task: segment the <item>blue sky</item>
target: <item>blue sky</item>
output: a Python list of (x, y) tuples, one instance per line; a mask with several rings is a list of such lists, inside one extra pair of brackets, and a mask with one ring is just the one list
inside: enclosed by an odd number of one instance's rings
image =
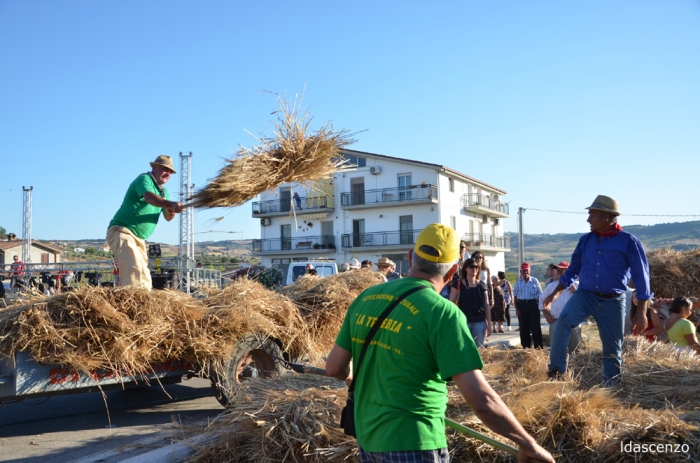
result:
[[(353, 149), (443, 164), (506, 190), (511, 212), (505, 231), (517, 231), (517, 208), (525, 207), (524, 226), (526, 233), (587, 232), (586, 216), (533, 210), (583, 211), (599, 193), (615, 197), (621, 205), (621, 225), (700, 220), (697, 192), (700, 141), (700, 1), (506, 1), (402, 2), (164, 1), (0, 1), (0, 168), (2, 172), (0, 226), (21, 235), (22, 186), (33, 186), (33, 238), (38, 239), (102, 238), (130, 183), (157, 155), (193, 152), (193, 183), (202, 187), (241, 145), (255, 145), (249, 132), (269, 131), (276, 100), (268, 91), (293, 95), (305, 89), (304, 103), (317, 122), (361, 132)], [(196, 212), (197, 241), (259, 237), (259, 225), (248, 204), (238, 208)], [(161, 222), (150, 241), (177, 244), (178, 222)], [(172, 192), (178, 191), (177, 175), (168, 184)], [(239, 233), (202, 233), (213, 229)]]

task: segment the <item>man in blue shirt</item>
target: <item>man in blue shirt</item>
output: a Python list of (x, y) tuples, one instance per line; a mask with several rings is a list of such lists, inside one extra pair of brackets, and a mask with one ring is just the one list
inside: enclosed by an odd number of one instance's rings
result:
[(617, 221), (619, 214), (617, 201), (606, 196), (599, 195), (588, 209), (588, 221), (591, 232), (581, 237), (574, 251), (569, 268), (562, 276), (554, 292), (543, 300), (544, 311), (550, 311), (550, 305), (567, 286), (578, 276), (580, 281), (579, 289), (570, 298), (557, 321), (551, 341), (549, 376), (556, 377), (566, 371), (567, 347), (572, 329), (591, 315), (596, 321), (603, 347), (603, 378), (606, 386), (617, 382), (621, 371), (627, 284), (631, 278), (634, 282), (639, 302), (635, 323), (640, 333), (645, 329), (647, 305), (651, 297), (648, 264), (642, 245), (636, 237), (622, 230)]
[(529, 348), (542, 349), (543, 347), (539, 306), (539, 300), (542, 290), (540, 283), (537, 278), (530, 276), (530, 264), (526, 262), (520, 266), (520, 278), (513, 288), (514, 303), (519, 324), (521, 344), (523, 348)]

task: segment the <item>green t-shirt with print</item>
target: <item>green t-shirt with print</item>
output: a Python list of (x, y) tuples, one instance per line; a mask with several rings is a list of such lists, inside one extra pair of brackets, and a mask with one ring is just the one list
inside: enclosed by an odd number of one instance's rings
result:
[(162, 208), (148, 204), (143, 198), (143, 193), (150, 192), (167, 200), (170, 199), (168, 190), (164, 186), (161, 192), (152, 177), (147, 173), (138, 176), (129, 186), (122, 203), (119, 209), (109, 224), (109, 227), (114, 226), (120, 226), (125, 227), (132, 231), (135, 235), (144, 240), (148, 239), (155, 230)]
[(447, 401), (446, 380), (459, 373), (483, 368), (483, 363), (466, 323), (466, 318), (456, 306), (438, 294), (427, 281), (409, 277), (368, 288), (351, 304), (336, 341), (338, 345), (352, 353), (355, 366), (364, 342), (374, 322), (393, 300), (417, 285), (426, 285), (430, 288), (415, 292), (396, 306), (378, 330), (362, 361), (361, 367), (355, 387), (355, 420), (358, 445), (368, 452), (380, 452), (437, 449), (447, 447), (444, 419)]

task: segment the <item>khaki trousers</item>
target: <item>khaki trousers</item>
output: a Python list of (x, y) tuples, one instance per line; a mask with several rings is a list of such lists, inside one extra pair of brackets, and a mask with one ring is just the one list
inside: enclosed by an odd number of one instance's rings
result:
[(139, 238), (128, 229), (124, 227), (117, 226), (113, 226), (108, 229), (106, 240), (115, 257), (119, 270), (120, 282), (121, 286), (131, 285), (135, 287), (141, 287), (149, 290), (152, 289), (152, 282), (149, 268), (148, 267), (148, 259), (145, 241)]

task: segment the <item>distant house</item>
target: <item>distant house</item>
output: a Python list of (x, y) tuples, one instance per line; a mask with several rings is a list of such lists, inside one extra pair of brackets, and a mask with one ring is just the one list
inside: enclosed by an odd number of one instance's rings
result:
[(99, 249), (104, 252), (110, 252), (110, 247), (107, 245), (103, 245), (102, 247), (101, 245)]
[[(54, 263), (61, 262), (61, 255), (67, 250), (62, 247), (37, 241), (32, 241), (31, 246), (30, 257), (32, 263)], [(0, 241), (0, 265), (12, 263), (14, 254), (22, 257), (22, 240), (13, 239), (6, 241)]]
[(74, 248), (73, 252), (79, 254), (83, 254), (85, 253), (85, 249), (83, 248), (78, 247)]

